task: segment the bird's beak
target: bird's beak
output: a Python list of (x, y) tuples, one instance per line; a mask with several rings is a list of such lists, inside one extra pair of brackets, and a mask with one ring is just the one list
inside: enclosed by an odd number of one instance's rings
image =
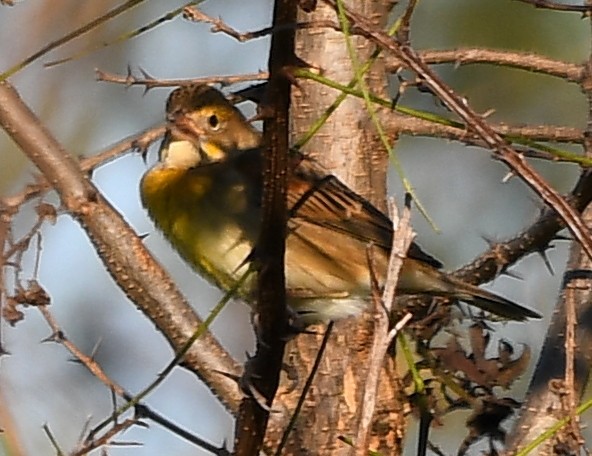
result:
[(191, 117), (186, 114), (182, 113), (172, 114), (168, 116), (169, 122), (174, 126), (176, 130), (189, 138), (197, 139), (204, 135), (204, 132), (202, 128), (198, 127)]
[(199, 127), (193, 119), (188, 114), (178, 113), (178, 114), (169, 114), (168, 119), (171, 124), (170, 128), (174, 133), (177, 140), (185, 140), (193, 144), (198, 148), (202, 155), (202, 163), (206, 163), (217, 162), (224, 159), (226, 155), (225, 151), (216, 143), (210, 140), (208, 136), (201, 127)]

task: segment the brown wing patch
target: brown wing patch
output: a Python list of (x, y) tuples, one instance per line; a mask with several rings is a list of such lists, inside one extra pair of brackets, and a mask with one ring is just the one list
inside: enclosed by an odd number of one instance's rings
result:
[[(288, 206), (290, 218), (295, 220), (302, 219), (308, 222), (346, 234), (366, 244), (370, 243), (386, 251), (390, 251), (393, 233), (391, 220), (374, 206), (349, 188), (334, 176), (323, 173), (309, 162), (302, 162), (292, 173), (288, 181), (289, 188), (288, 195)], [(412, 244), (408, 253), (409, 257), (426, 263), (437, 268), (443, 267), (440, 261), (425, 253), (417, 244)]]

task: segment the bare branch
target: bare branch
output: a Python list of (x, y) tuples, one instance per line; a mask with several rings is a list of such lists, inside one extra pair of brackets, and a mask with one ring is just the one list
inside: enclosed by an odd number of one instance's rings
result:
[[(549, 58), (538, 54), (513, 51), (496, 50), (479, 48), (461, 48), (450, 50), (428, 50), (418, 51), (419, 57), (427, 64), (438, 64), (451, 63), (459, 66), (465, 64), (484, 63), (521, 69), (531, 72), (546, 74), (564, 79), (571, 82), (579, 83), (584, 75), (585, 69), (583, 65), (566, 62)], [(390, 72), (396, 72), (406, 65), (395, 55), (387, 57), (387, 67)]]
[(268, 79), (268, 73), (261, 71), (257, 73), (238, 75), (215, 76), (189, 79), (155, 79), (144, 74), (142, 78), (136, 77), (130, 72), (125, 76), (120, 75), (96, 69), (96, 79), (99, 81), (121, 84), (128, 86), (132, 86), (136, 85), (143, 86), (148, 90), (152, 88), (161, 87), (188, 86), (198, 84), (232, 84), (250, 81), (264, 81)]

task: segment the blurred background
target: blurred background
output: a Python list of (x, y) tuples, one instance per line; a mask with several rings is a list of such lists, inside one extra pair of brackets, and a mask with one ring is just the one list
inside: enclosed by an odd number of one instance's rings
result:
[[(265, 71), (269, 42), (267, 38), (240, 43), (222, 34), (211, 34), (209, 25), (191, 23), (178, 17), (136, 38), (101, 48), (77, 60), (48, 68), (43, 64), (109, 41), (158, 18), (184, 3), (168, 0), (143, 3), (118, 18), (51, 53), (10, 78), (26, 102), (74, 156), (91, 156), (128, 136), (161, 122), (169, 88), (151, 90), (95, 81), (95, 69), (126, 75), (128, 65), (134, 70), (141, 68), (156, 78), (185, 78)], [(416, 213), (414, 221), (418, 242), (451, 270), (467, 262), (487, 247), (483, 238), (502, 239), (516, 233), (533, 221), (541, 207), (534, 194), (515, 178), (501, 184), (507, 170), (486, 151), (436, 139), (402, 137), (395, 149), (418, 195), (441, 231), (439, 235)], [(51, 309), (68, 338), (89, 354), (98, 346), (95, 358), (113, 379), (133, 393), (152, 382), (173, 355), (163, 338), (111, 281), (81, 228), (65, 214), (53, 225), (42, 227), (42, 255), (38, 279), (52, 297)], [(38, 311), (29, 307), (23, 320), (13, 328), (2, 322), (3, 347), (11, 354), (0, 358), (0, 398), (11, 415), (0, 426), (6, 428), (7, 420), (15, 424), (25, 455), (54, 453), (42, 427), (46, 423), (66, 452), (74, 447), (88, 419), (92, 426), (111, 413), (111, 393), (57, 344), (40, 342), (51, 333)], [(473, 46), (530, 51), (572, 62), (584, 61), (590, 51), (590, 24), (578, 15), (545, 11), (511, 0), (422, 0), (410, 27), (413, 46), (419, 49)], [(480, 64), (463, 67), (439, 66), (439, 73), (481, 113), (495, 108), (492, 121), (516, 124), (546, 124), (585, 127), (587, 108), (585, 99), (576, 86), (545, 76)], [(118, 5), (115, 1), (44, 0), (0, 7), (0, 73), (36, 51)], [(140, 234), (149, 234), (145, 242), (173, 276), (200, 314), (205, 316), (221, 295), (190, 270), (154, 230), (139, 202), (138, 183), (147, 166), (138, 154), (129, 154), (96, 170), (92, 180)], [(179, 368), (146, 401), (151, 407), (192, 432), (218, 444), (233, 437), (232, 419), (191, 373)], [(551, 276), (538, 256), (532, 255), (512, 269), (521, 279), (502, 277), (491, 285), (498, 293), (549, 315), (554, 307), (569, 245), (563, 241), (548, 253), (556, 274)], [(200, 8), (242, 32), (269, 26), (273, 0), (204, 2)], [(141, 447), (110, 448), (111, 454), (207, 454), (153, 424), (150, 429), (134, 428), (116, 440), (142, 443)], [(254, 344), (246, 306), (237, 302), (228, 306), (212, 328), (226, 347), (241, 361)], [(35, 169), (2, 131), (0, 135), (0, 195), (12, 195), (33, 180)], [(529, 344), (537, 358), (548, 318), (533, 323), (503, 325), (500, 334), (520, 344)], [(536, 166), (560, 192), (569, 190), (579, 172), (575, 166), (537, 162)], [(440, 440), (434, 437), (447, 453), (454, 452), (465, 433), (464, 415), (454, 412), (444, 422), (456, 426), (458, 436)], [(31, 203), (16, 218), (15, 235), (23, 234), (37, 218)], [(429, 95), (408, 95), (403, 102), (426, 110), (441, 110)], [(35, 254), (31, 248), (22, 277), (32, 277)], [(400, 183), (391, 178), (392, 193), (402, 196)], [(515, 392), (519, 399), (527, 385), (526, 377)], [(148, 155), (148, 167), (154, 162), (156, 145)], [(56, 195), (48, 194), (44, 200), (57, 203)]]

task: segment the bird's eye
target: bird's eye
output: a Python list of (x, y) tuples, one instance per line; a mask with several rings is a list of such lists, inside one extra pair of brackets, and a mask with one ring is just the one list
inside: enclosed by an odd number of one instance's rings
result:
[(218, 116), (215, 115), (215, 114), (208, 116), (208, 123), (211, 129), (215, 131), (216, 130), (220, 127), (220, 122)]

